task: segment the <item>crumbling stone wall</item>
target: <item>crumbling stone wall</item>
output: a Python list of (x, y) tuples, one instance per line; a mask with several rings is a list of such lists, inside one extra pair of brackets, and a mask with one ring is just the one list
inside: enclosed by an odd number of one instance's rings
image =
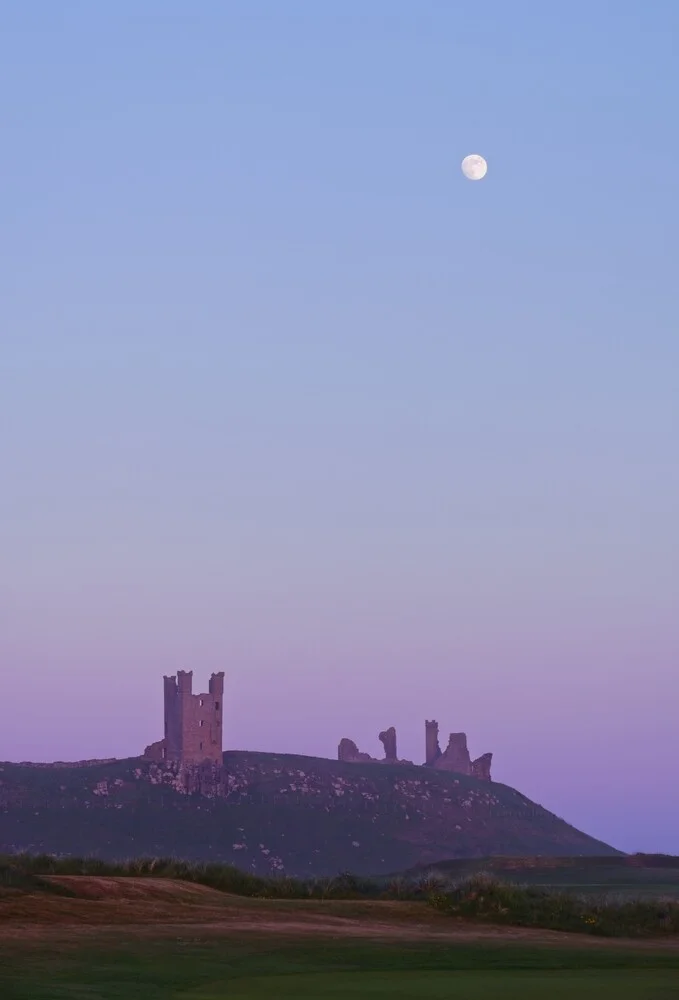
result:
[(35, 762), (28, 761), (18, 762), (14, 766), (40, 769), (75, 768), (84, 768), (117, 763), (118, 758), (106, 758), (102, 759), (92, 759), (76, 761)]
[(385, 754), (385, 760), (391, 762), (397, 761), (397, 746), (396, 731), (393, 726), (379, 734), (379, 738), (383, 745)]
[(443, 770), (447, 770), (467, 775), (471, 773), (471, 761), (467, 745), (467, 738), (465, 733), (450, 733), (448, 745), (445, 751), (434, 761), (433, 766), (438, 769)]
[(438, 737), (439, 729), (438, 722), (434, 720), (425, 720), (425, 764), (431, 766), (441, 756), (441, 752)]
[(167, 744), (165, 738), (146, 747), (144, 751), (143, 758), (148, 761), (152, 761), (158, 763), (166, 759), (167, 749)]
[(378, 735), (384, 747), (385, 755), (382, 759), (375, 758), (368, 754), (360, 751), (354, 741), (347, 738), (342, 739), (338, 747), (338, 760), (348, 762), (363, 762), (393, 764), (403, 764), (412, 765), (412, 761), (399, 760), (397, 754), (397, 739), (395, 727), (391, 727)]
[(338, 760), (346, 762), (370, 762), (375, 760), (369, 754), (360, 752), (356, 744), (353, 740), (344, 737), (340, 742), (338, 748)]
[(471, 767), (471, 773), (476, 779), (491, 782), (491, 773), (492, 753), (486, 753), (481, 756), (472, 762)]
[(446, 750), (441, 752), (438, 737), (439, 724), (435, 721), (425, 720), (425, 765), (439, 769), (472, 776), (485, 781), (491, 781), (491, 769), (492, 753), (486, 753), (472, 762), (467, 745), (467, 738), (465, 733), (451, 733)]

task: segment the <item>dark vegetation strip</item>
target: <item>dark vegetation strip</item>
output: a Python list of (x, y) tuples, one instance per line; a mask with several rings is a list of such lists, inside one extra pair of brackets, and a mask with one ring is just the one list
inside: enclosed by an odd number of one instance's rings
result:
[(544, 888), (508, 883), (480, 873), (456, 885), (432, 892), (428, 902), (439, 911), (454, 917), (497, 924), (585, 933), (609, 937), (655, 937), (679, 934), (679, 903), (674, 900), (632, 900), (620, 902), (579, 896), (571, 892), (558, 892)]
[(227, 864), (215, 863), (193, 863), (170, 858), (143, 858), (117, 862), (88, 857), (57, 858), (50, 855), (22, 855), (0, 856), (0, 886), (19, 887), (21, 880), (39, 879), (45, 876), (142, 877), (170, 879), (193, 883), (241, 896), (260, 898), (299, 899), (395, 899), (426, 900), (432, 890), (444, 884), (448, 880), (425, 878), (410, 880), (392, 879), (385, 883), (340, 872), (335, 878), (297, 879), (285, 876), (260, 877)]

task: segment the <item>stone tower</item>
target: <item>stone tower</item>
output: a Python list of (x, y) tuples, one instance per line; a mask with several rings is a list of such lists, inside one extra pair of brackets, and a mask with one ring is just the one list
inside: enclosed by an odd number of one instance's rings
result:
[(434, 720), (425, 720), (425, 761), (426, 765), (433, 765), (436, 760), (441, 756), (441, 752), (438, 738), (439, 730), (438, 722)]
[(192, 694), (193, 671), (178, 671), (176, 676), (164, 677), (164, 739), (146, 748), (145, 757), (156, 760), (164, 760), (185, 764), (199, 764), (207, 762), (222, 765), (224, 672), (213, 673), (210, 679), (208, 693)]

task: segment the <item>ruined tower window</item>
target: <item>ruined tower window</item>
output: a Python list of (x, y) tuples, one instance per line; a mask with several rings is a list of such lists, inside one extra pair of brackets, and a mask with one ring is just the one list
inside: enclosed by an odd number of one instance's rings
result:
[(201, 698), (199, 701), (200, 706), (203, 707), (204, 703), (204, 699)]
[(218, 711), (220, 707), (220, 705), (219, 701), (216, 701), (215, 704), (215, 710)]
[(199, 723), (200, 727), (203, 727), (204, 725), (204, 721), (202, 718)]
[(204, 743), (200, 742), (199, 747), (199, 748), (202, 752), (203, 748), (203, 744)]

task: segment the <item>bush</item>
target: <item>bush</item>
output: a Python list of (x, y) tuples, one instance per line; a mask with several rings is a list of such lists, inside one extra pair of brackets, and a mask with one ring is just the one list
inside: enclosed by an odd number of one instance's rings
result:
[(620, 902), (587, 899), (568, 893), (553, 892), (536, 887), (506, 883), (485, 875), (477, 875), (445, 890), (438, 890), (429, 896), (430, 905), (440, 911), (456, 917), (495, 923), (608, 936), (640, 937), (679, 933), (679, 903), (672, 901), (638, 901)]
[(56, 895), (72, 897), (74, 893), (64, 887), (50, 882), (13, 864), (0, 861), (0, 894), (10, 893), (47, 892)]

